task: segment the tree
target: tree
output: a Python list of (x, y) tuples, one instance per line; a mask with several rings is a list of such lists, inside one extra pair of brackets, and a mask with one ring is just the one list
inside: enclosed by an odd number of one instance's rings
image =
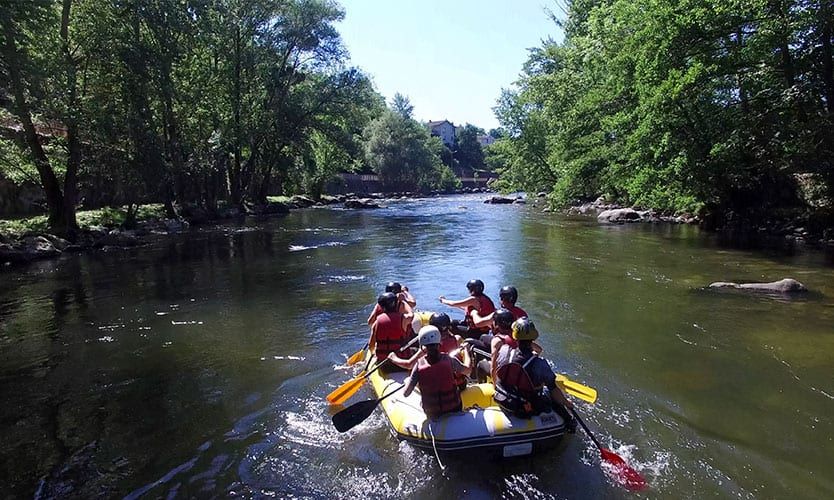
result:
[(567, 19), (560, 21), (567, 35), (561, 44), (548, 40), (531, 52), (516, 87), (503, 93), (495, 110), (505, 134), (491, 149), (504, 166), (503, 180), (508, 188), (549, 189), (560, 204), (607, 194), (622, 202), (669, 210), (730, 210), (751, 214), (773, 207), (800, 206), (796, 175), (810, 173), (830, 189), (834, 138), (828, 94), (832, 77), (830, 2), (776, 0), (752, 2), (697, 2), (693, 0), (590, 0), (570, 3)]
[[(36, 0), (31, 2), (3, 2), (0, 6), (0, 22), (3, 28), (0, 32), (4, 71), (3, 83), (12, 93), (11, 110), (22, 126), (23, 142), (36, 169), (47, 200), (50, 227), (61, 234), (72, 236), (76, 229), (77, 178), (80, 160), (78, 74), (79, 57), (70, 39), (70, 29), (72, 0), (62, 0), (59, 11), (52, 1)], [(39, 132), (34, 116), (43, 111), (49, 112), (45, 119), (60, 119), (65, 126), (66, 158), (63, 163), (63, 183), (59, 177), (60, 169), (55, 165), (61, 161), (48, 156), (44, 143), (44, 135)], [(55, 71), (57, 78), (53, 81), (45, 71), (46, 67)], [(42, 58), (41, 68), (33, 58), (38, 56)]]
[(402, 117), (410, 119), (413, 118), (413, 105), (411, 105), (409, 98), (399, 93), (395, 93), (395, 94), (392, 100), (392, 110), (397, 113), (401, 115)]
[(477, 136), (484, 135), (484, 130), (468, 123), (464, 127), (459, 127), (456, 136), (456, 145), (455, 156), (459, 164), (462, 169), (477, 170), (485, 169), (484, 154)]
[(386, 189), (399, 190), (411, 190), (439, 188), (441, 180), (438, 176), (446, 168), (440, 160), (437, 140), (432, 140), (426, 128), (414, 120), (406, 117), (396, 111), (388, 110), (369, 124), (365, 132), (366, 141), (365, 152), (367, 162), (379, 176), (381, 182)]

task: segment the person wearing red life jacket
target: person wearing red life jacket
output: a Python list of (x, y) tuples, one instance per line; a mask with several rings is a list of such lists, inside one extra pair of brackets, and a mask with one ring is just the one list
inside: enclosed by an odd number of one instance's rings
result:
[[(398, 302), (397, 307), (397, 312), (404, 314), (409, 313), (413, 313), (413, 309), (416, 305), (416, 299), (412, 296), (408, 290), (408, 287), (404, 286), (397, 282), (389, 282), (386, 286), (385, 293), (394, 293), (397, 297)], [(368, 325), (372, 325), (376, 319), (377, 316), (383, 312), (381, 307), (378, 303), (372, 311), (367, 320)]]
[[(454, 335), (451, 329), (451, 320), (447, 314), (443, 313), (433, 313), (429, 320), (429, 325), (437, 328), (441, 332), (440, 352), (457, 358), (460, 362), (466, 366), (472, 366), (471, 354), (468, 345), (460, 349), (462, 340), (460, 336)], [(396, 365), (405, 369), (412, 369), (419, 359), (425, 356), (426, 350), (421, 350), (409, 359), (404, 359), (398, 356), (394, 353), (389, 354), (389, 360)], [(461, 391), (465, 389), (468, 381), (466, 376), (458, 372), (455, 376), (455, 384)]]
[[(512, 286), (505, 286), (500, 289), (499, 296), (500, 307), (509, 310), (512, 314), (514, 319), (519, 319), (523, 317), (528, 317), (527, 311), (515, 305), (518, 298), (518, 292), (516, 288)], [(484, 315), (479, 312), (473, 311), (471, 315), (473, 320), (473, 324), (478, 328), (488, 327), (492, 327), (495, 313)]]
[(422, 328), (419, 333), (419, 343), (426, 355), (418, 360), (406, 382), (404, 396), (409, 396), (416, 386), (420, 388), (422, 407), (428, 418), (436, 418), (447, 413), (458, 412), (462, 410), (462, 403), (459, 391), (455, 384), (454, 374), (459, 373), (466, 376), (471, 372), (471, 367), (448, 355), (440, 352), (441, 333), (435, 326), (428, 325)]
[(484, 289), (484, 283), (478, 279), (468, 281), (466, 286), (470, 294), (469, 298), (457, 300), (452, 300), (446, 299), (444, 295), (439, 297), (440, 302), (445, 305), (462, 309), (465, 313), (465, 325), (459, 323), (453, 322), (453, 327), (468, 338), (478, 338), (489, 331), (489, 326), (475, 326), (472, 314), (474, 312), (481, 316), (486, 316), (494, 312), (496, 309), (493, 302), (488, 296), (483, 293)]
[(390, 353), (407, 355), (400, 350), (408, 342), (408, 333), (411, 327), (412, 314), (408, 313), (403, 314), (397, 311), (398, 303), (396, 294), (387, 292), (380, 295), (377, 301), (383, 312), (377, 317), (371, 327), (371, 335), (369, 341), (369, 349), (373, 351), (378, 361), (386, 359)]
[[(499, 351), (500, 347), (504, 345), (508, 345), (512, 348), (518, 348), (518, 343), (512, 336), (512, 325), (514, 321), (513, 314), (507, 309), (501, 308), (496, 311), (493, 316), (493, 324), (492, 333), (483, 335), (479, 340), (469, 340), (468, 343), (485, 352), (494, 354)], [(478, 375), (480, 380), (485, 380), (486, 376), (493, 373), (493, 362), (489, 359), (482, 359), (478, 364)]]
[(493, 354), (493, 371), (492, 375), (495, 387), (495, 400), (504, 410), (523, 418), (553, 410), (563, 418), (569, 432), (575, 432), (576, 421), (569, 411), (573, 406), (556, 384), (555, 375), (549, 364), (533, 350), (533, 340), (537, 339), (539, 334), (534, 324), (526, 317), (512, 323), (512, 337), (518, 344), (516, 348), (504, 343), (497, 352)]

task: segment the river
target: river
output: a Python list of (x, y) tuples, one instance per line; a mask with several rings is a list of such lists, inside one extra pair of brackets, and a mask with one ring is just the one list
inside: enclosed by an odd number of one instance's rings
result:
[[(600, 226), (591, 218), (543, 214), (528, 206), (483, 205), (483, 195), (397, 201), (382, 210), (305, 209), (283, 217), (197, 229), (131, 250), (102, 251), (0, 271), (0, 472), (5, 497), (223, 497), (606, 498), (834, 498), (834, 260), (830, 254), (801, 248), (745, 249), (691, 226), (654, 225)], [(600, 391), (596, 405), (576, 404), (601, 439), (647, 478), (651, 489), (635, 495), (614, 484), (600, 470), (597, 451), (581, 431), (549, 453), (503, 462), (483, 462), (475, 455), (449, 460), (443, 473), (432, 456), (394, 440), (380, 412), (344, 436), (333, 429), (324, 396), (353, 374), (343, 362), (367, 340), (366, 317), (385, 282), (395, 279), (409, 286), (420, 308), (460, 314), (439, 304), (437, 296), (464, 297), (466, 280), (478, 277), (486, 283), (486, 293), (496, 299), (499, 286), (513, 283), (520, 291), (519, 304), (535, 319), (547, 355), (563, 373)], [(798, 298), (703, 289), (712, 281), (770, 281), (787, 277), (798, 279), (813, 291)], [(353, 402), (373, 396), (366, 387)]]

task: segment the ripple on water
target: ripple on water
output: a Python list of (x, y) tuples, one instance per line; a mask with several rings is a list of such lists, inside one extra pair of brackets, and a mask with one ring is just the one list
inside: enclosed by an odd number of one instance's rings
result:
[(536, 483), (540, 480), (535, 474), (518, 474), (512, 475), (504, 479), (505, 490), (502, 493), (501, 498), (513, 500), (516, 499), (555, 499), (559, 497), (543, 491), (536, 487)]
[(347, 242), (339, 241), (330, 241), (332, 242), (327, 242), (316, 245), (312, 245), (308, 246), (304, 245), (290, 245), (288, 248), (290, 252), (295, 252), (308, 250), (320, 248), (329, 247), (347, 246), (349, 244)]

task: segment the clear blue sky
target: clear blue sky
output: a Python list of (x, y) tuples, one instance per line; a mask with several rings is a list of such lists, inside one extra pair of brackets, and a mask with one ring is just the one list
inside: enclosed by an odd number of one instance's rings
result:
[(447, 119), (459, 126), (468, 122), (488, 130), (498, 125), (492, 110), (501, 88), (508, 87), (516, 80), (530, 48), (540, 46), (543, 39), (550, 37), (561, 40), (561, 32), (545, 12), (545, 6), (559, 13), (555, 3), (549, 0), (340, 0), (346, 11), (345, 20), (337, 26), (350, 53), (352, 63), (371, 75), (378, 90), (390, 101), (396, 91), (408, 96), (414, 106), (414, 116), (420, 120), (436, 120)]

